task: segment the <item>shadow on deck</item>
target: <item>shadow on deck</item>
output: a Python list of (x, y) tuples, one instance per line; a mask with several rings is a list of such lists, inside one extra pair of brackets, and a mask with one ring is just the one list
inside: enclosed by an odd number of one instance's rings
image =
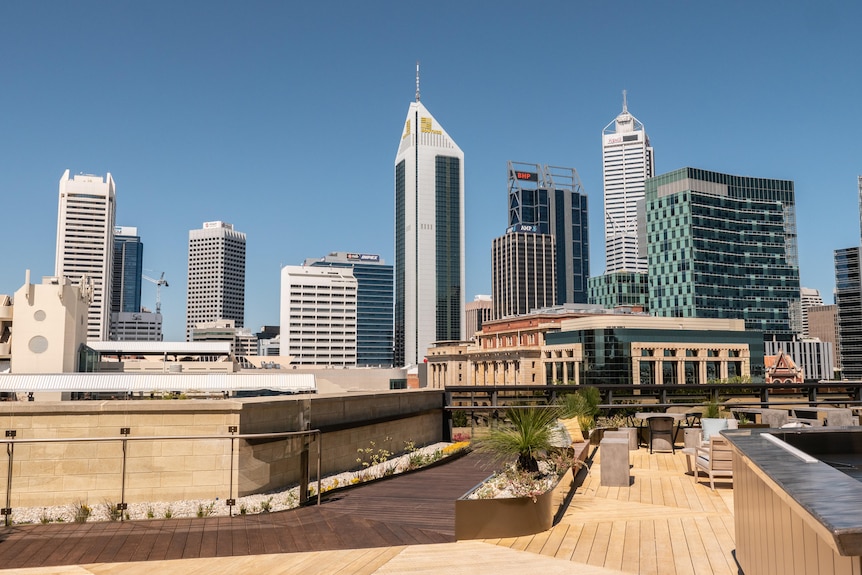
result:
[(372, 483), (332, 494), (321, 505), (267, 514), (195, 519), (173, 519), (75, 524), (21, 525), (0, 529), (0, 564), (6, 569), (13, 568), (172, 559), (233, 556), (398, 546), (455, 541), (455, 500), (488, 476), (493, 470), (492, 462), (480, 454), (473, 453), (425, 470)]

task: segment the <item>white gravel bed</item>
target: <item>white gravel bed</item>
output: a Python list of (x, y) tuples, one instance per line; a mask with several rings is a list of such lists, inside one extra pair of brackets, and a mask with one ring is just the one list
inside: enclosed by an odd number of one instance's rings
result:
[[(223, 516), (228, 516), (230, 511), (223, 498), (157, 502), (129, 503), (124, 516), (129, 520)], [(389, 459), (385, 462), (355, 471), (345, 472), (323, 478), (321, 483), (323, 491), (373, 478), (400, 473), (409, 469), (409, 459), (418, 455), (432, 456), (452, 443), (443, 442), (419, 448), (410, 453)], [(236, 504), (233, 508), (234, 515), (286, 510), (297, 507), (299, 499), (299, 486), (286, 489), (236, 498)], [(17, 524), (61, 522), (73, 522), (80, 509), (80, 503), (71, 503), (67, 505), (43, 507), (13, 508), (12, 522)], [(117, 502), (86, 502), (91, 511), (86, 521), (110, 521), (110, 506)], [(317, 481), (310, 483), (316, 497)]]

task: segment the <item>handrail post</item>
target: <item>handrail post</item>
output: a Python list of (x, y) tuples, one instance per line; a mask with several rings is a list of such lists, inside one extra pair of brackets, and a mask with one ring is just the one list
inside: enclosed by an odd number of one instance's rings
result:
[(119, 430), (123, 438), (121, 442), (122, 446), (121, 486), (121, 494), (120, 501), (117, 506), (117, 510), (120, 515), (120, 521), (124, 520), (125, 511), (127, 507), (125, 500), (126, 467), (127, 463), (127, 438), (130, 433), (130, 428), (124, 427)]
[(12, 513), (11, 504), (11, 494), (13, 469), (14, 451), (14, 439), (16, 435), (16, 430), (6, 430), (5, 436), (11, 440), (7, 442), (8, 467), (7, 474), (6, 505), (3, 510), (4, 522), (7, 527), (11, 525), (11, 517)]
[(229, 509), (229, 517), (233, 517), (233, 507), (235, 504), (233, 484), (234, 470), (235, 439), (234, 435), (238, 432), (238, 426), (233, 425), (228, 426), (228, 430), (231, 435), (230, 440), (230, 463), (229, 486), (229, 494), (226, 502)]
[(322, 490), (321, 479), (322, 450), (322, 435), (319, 431), (315, 433), (317, 440), (317, 505), (319, 506), (321, 503), (321, 494)]

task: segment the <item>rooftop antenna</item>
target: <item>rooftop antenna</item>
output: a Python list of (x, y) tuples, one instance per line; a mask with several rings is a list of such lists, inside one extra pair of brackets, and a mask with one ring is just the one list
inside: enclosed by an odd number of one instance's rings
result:
[(623, 99), (623, 113), (627, 113), (627, 92), (625, 89), (622, 91)]
[(416, 101), (419, 102), (420, 100), (420, 86), (419, 65), (419, 61), (417, 61), (416, 66)]

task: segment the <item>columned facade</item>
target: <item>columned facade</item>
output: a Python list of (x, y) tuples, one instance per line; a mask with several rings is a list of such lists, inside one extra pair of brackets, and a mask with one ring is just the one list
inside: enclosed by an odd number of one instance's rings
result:
[(734, 378), (760, 380), (764, 376), (762, 334), (744, 331), (742, 320), (688, 320), (669, 322), (665, 319), (635, 314), (615, 314), (607, 313), (566, 319), (530, 316), (509, 321), (491, 321), (480, 334), (478, 342), (447, 342), (429, 349), (428, 362), (431, 385), (440, 388), (450, 385), (522, 385), (641, 384), (664, 385), (704, 384)]

